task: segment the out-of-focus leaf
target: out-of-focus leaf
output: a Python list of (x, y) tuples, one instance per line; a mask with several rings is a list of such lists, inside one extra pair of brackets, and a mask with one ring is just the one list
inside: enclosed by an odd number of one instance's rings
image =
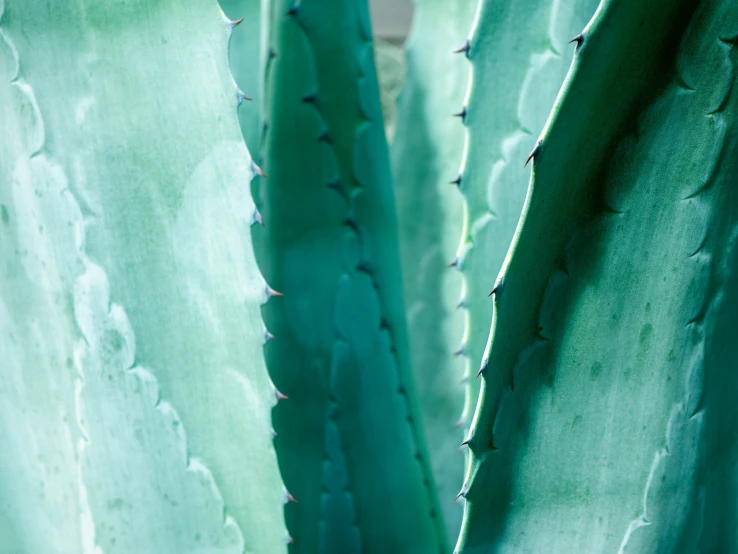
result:
[(458, 448), (463, 439), (463, 430), (453, 428), (461, 416), (464, 403), (464, 357), (451, 355), (463, 335), (464, 312), (455, 308), (462, 287), (459, 273), (446, 268), (457, 246), (463, 223), (462, 197), (449, 181), (455, 177), (464, 146), (464, 129), (451, 114), (462, 102), (468, 86), (469, 64), (452, 52), (466, 39), (477, 4), (473, 0), (421, 0), (416, 3), (413, 26), (407, 45), (408, 74), (399, 102), (397, 131), (391, 150), (400, 228), (403, 277), (412, 359), (425, 432), (449, 537), (458, 535), (463, 510), (452, 502), (463, 480), (464, 457)]

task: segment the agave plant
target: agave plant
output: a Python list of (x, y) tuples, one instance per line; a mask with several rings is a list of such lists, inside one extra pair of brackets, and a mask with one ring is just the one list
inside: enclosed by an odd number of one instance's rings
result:
[(407, 52), (407, 74), (387, 143), (367, 0), (76, 1), (0, 0), (0, 374), (0, 552), (34, 554), (234, 553), (364, 554), (621, 553), (738, 553), (736, 526), (736, 314), (738, 310), (738, 213), (735, 69), (738, 58), (738, 6), (731, 0), (554, 0), (418, 0)]

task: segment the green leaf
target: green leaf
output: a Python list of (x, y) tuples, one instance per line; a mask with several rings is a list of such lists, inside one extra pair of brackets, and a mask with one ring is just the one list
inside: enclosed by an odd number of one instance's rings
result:
[(397, 133), (392, 144), (392, 159), (399, 217), (403, 275), (412, 360), (428, 446), (449, 537), (458, 536), (463, 510), (451, 501), (463, 482), (463, 459), (459, 446), (463, 439), (463, 430), (454, 431), (454, 426), (461, 416), (464, 404), (464, 358), (451, 356), (463, 334), (463, 311), (455, 309), (461, 287), (459, 273), (446, 268), (457, 246), (463, 223), (462, 199), (449, 181), (455, 177), (464, 144), (464, 129), (450, 114), (461, 104), (468, 85), (469, 67), (452, 51), (465, 41), (477, 3), (469, 0), (425, 0), (416, 2), (413, 26), (407, 45), (408, 74), (398, 107)]
[[(468, 44), (457, 44), (471, 64), (471, 75), (466, 103), (455, 106), (452, 111), (467, 129), (466, 147), (462, 157), (457, 183), (464, 200), (464, 215), (463, 226), (453, 262), (463, 276), (464, 284), (460, 299), (466, 312), (466, 328), (459, 348), (468, 360), (465, 373), (467, 388), (465, 405), (461, 420), (465, 430), (469, 427), (479, 391), (479, 380), (475, 378), (487, 339), (492, 312), (492, 304), (488, 297), (513, 235), (522, 207), (526, 191), (524, 182), (500, 182), (496, 174), (511, 160), (511, 149), (534, 132), (523, 127), (520, 115), (521, 98), (534, 56), (551, 50), (548, 26), (551, 8), (550, 2), (541, 0), (481, 0), (470, 35)], [(466, 63), (461, 56), (457, 63)]]
[(240, 93), (237, 98), (239, 103), (238, 110), (239, 121), (246, 144), (256, 150), (260, 142), (262, 111), (263, 68), (266, 61), (262, 46), (262, 19), (261, 0), (218, 0), (227, 19), (238, 23), (232, 29), (229, 47), (229, 60), (232, 73)]
[(576, 60), (547, 125), (535, 160), (528, 201), (496, 295), (491, 340), (483, 366), (484, 386), (472, 429), (473, 462), (466, 485), (465, 527), (458, 548), (463, 553), (523, 551), (691, 553), (732, 551), (736, 548), (733, 463), (736, 447), (722, 419), (736, 413), (727, 391), (736, 391), (735, 332), (725, 329), (735, 318), (737, 192), (734, 185), (738, 156), (734, 136), (738, 98), (734, 92), (738, 7), (730, 1), (697, 3), (693, 1), (636, 3), (605, 0), (585, 32)]
[(396, 220), (389, 161), (382, 120), (366, 3), (352, 0), (304, 0), (296, 5), (286, 0), (273, 3), (270, 43), (274, 53), (267, 68), (268, 125), (263, 154), (268, 179), (259, 183), (265, 226), (258, 235), (261, 267), (271, 284), (286, 295), (282, 302), (266, 306), (264, 314), (268, 329), (277, 337), (266, 348), (268, 366), (274, 383), (288, 398), (274, 409), (277, 451), (286, 486), (299, 502), (287, 506), (285, 513), (295, 552), (387, 552), (418, 553), (446, 551), (445, 539), (417, 413), (408, 350), (401, 283)]
[(46, 3), (12, 0), (0, 5), (0, 119), (5, 127), (0, 143), (0, 260), (0, 355), (3, 365), (0, 387), (0, 548), (21, 552), (98, 552), (284, 552), (283, 490), (271, 441), (270, 409), (275, 396), (261, 357), (264, 329), (259, 310), (268, 295), (253, 258), (249, 229), (253, 206), (248, 189), (253, 170), (236, 122), (236, 90), (227, 63), (228, 29), (215, 2), (187, 3), (164, 1)]
[(516, 228), (526, 194), (524, 160), (535, 144), (535, 135), (544, 124), (570, 63), (572, 53), (566, 43), (571, 36), (578, 34), (597, 6), (597, 0), (579, 0), (565, 3), (536, 0), (482, 0), (466, 52), (472, 67), (472, 78), (462, 120), (467, 129), (467, 144), (461, 167), (459, 187), (464, 197), (466, 212), (460, 244), (455, 258), (464, 278), (463, 304), (467, 312), (467, 327), (462, 347), (470, 362), (467, 368), (467, 398), (463, 418), (465, 426), (469, 425), (478, 395), (479, 380), (475, 378), (487, 339), (493, 306), (488, 297), (495, 284)]
[[(409, 52), (409, 82), (401, 107), (402, 118), (393, 150), (403, 245), (405, 284), (414, 357), (424, 415), (429, 424), (428, 435), (442, 498), (453, 498), (461, 486), (460, 460), (453, 462), (461, 438), (449, 432), (450, 423), (459, 419), (467, 429), (477, 400), (479, 381), (474, 378), (481, 360), (492, 308), (488, 295), (511, 240), (525, 196), (523, 159), (536, 143), (531, 131), (541, 129), (569, 66), (572, 54), (565, 42), (580, 31), (596, 7), (596, 0), (581, 0), (575, 3), (511, 2), (482, 2), (469, 43), (464, 42), (472, 13), (470, 3), (419, 1)], [(472, 77), (467, 107), (461, 110), (468, 134), (462, 169), (457, 181), (456, 167), (462, 156), (463, 126), (449, 115), (463, 105), (461, 88), (468, 86), (468, 67), (464, 55), (471, 61)], [(463, 372), (468, 387), (464, 407), (454, 385)], [(459, 316), (450, 315), (455, 304), (467, 311), (466, 333), (460, 327)], [(457, 182), (465, 200), (465, 219), (449, 181)], [(445, 268), (449, 261), (464, 274), (463, 291), (452, 273)], [(463, 370), (447, 353), (455, 348), (465, 362)], [(449, 510), (447, 517), (451, 525), (459, 517)], [(454, 252), (459, 234), (463, 239), (456, 256)]]

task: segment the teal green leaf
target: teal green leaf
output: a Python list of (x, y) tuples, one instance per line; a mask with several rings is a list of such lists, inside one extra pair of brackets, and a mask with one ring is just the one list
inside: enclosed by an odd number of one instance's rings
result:
[[(736, 547), (735, 523), (734, 424), (736, 376), (735, 320), (736, 245), (738, 217), (735, 178), (738, 162), (735, 83), (738, 7), (730, 1), (694, 1), (635, 3), (605, 0), (584, 33), (575, 61), (542, 136), (525, 209), (496, 294), (491, 339), (482, 365), (484, 384), (472, 428), (472, 464), (463, 489), (467, 498), (464, 528), (457, 550), (469, 554), (512, 551), (654, 553), (732, 552)], [(638, 41), (638, 50), (624, 47)]]
[(461, 421), (466, 430), (470, 425), (479, 391), (479, 380), (475, 378), (487, 340), (493, 305), (487, 297), (492, 288), (517, 224), (525, 196), (525, 183), (505, 182), (493, 189), (491, 183), (506, 162), (515, 162), (511, 157), (511, 149), (535, 131), (524, 128), (519, 116), (521, 98), (534, 54), (551, 51), (548, 29), (550, 2), (541, 0), (481, 0), (467, 44), (460, 43), (455, 47), (468, 49), (459, 55), (457, 63), (465, 64), (464, 55), (472, 66), (466, 101), (452, 108), (467, 129), (466, 144), (458, 174), (453, 176), (464, 199), (464, 218), (457, 249), (452, 261), (464, 278), (459, 300), (466, 313), (466, 328), (462, 336), (455, 339), (467, 361), (465, 370), (466, 398)]
[(478, 398), (479, 380), (475, 378), (488, 336), (493, 307), (488, 295), (493, 289), (515, 231), (525, 198), (527, 173), (523, 166), (526, 157), (535, 145), (536, 135), (542, 128), (569, 67), (574, 49), (566, 44), (572, 36), (579, 34), (596, 9), (599, 0), (577, 0), (573, 2), (530, 0), (482, 0), (468, 44), (466, 55), (471, 63), (472, 74), (462, 120), (467, 129), (467, 143), (460, 172), (459, 188), (465, 200), (465, 221), (455, 260), (464, 277), (463, 304), (467, 312), (467, 327), (461, 345), (467, 358), (467, 397), (463, 417), (464, 425), (468, 427)]
[(464, 128), (450, 115), (463, 101), (469, 79), (469, 64), (461, 62), (453, 52), (466, 39), (477, 4), (470, 0), (420, 0), (416, 2), (412, 30), (406, 46), (408, 73), (399, 101), (397, 128), (391, 151), (399, 218), (404, 287), (412, 360), (429, 450), (449, 537), (458, 536), (463, 509), (451, 502), (463, 482), (463, 458), (459, 446), (463, 439), (463, 430), (453, 428), (461, 416), (464, 404), (464, 358), (451, 356), (463, 334), (464, 314), (456, 306), (461, 286), (460, 273), (448, 269), (447, 264), (453, 257), (462, 228), (463, 218), (462, 198), (449, 181), (455, 177), (464, 144)]
[(266, 61), (262, 46), (262, 25), (261, 0), (218, 0), (227, 19), (237, 23), (232, 29), (229, 47), (229, 61), (233, 77), (238, 87), (237, 97), (239, 122), (246, 144), (256, 151), (260, 141), (260, 129), (262, 109), (263, 68)]
[(259, 312), (267, 290), (253, 258), (250, 231), (253, 203), (247, 190), (254, 171), (236, 122), (236, 89), (227, 64), (228, 29), (216, 2), (30, 2), (11, 0), (0, 4), (0, 116), (5, 130), (0, 141), (0, 356), (2, 363), (0, 386), (0, 550), (27, 553), (228, 553), (285, 551), (284, 493), (271, 440), (270, 410), (276, 398), (263, 361), (264, 326)]
[(304, 0), (298, 4), (282, 1), (273, 3), (269, 45), (274, 50), (266, 70), (266, 128), (263, 157), (269, 178), (259, 182), (260, 208), (265, 225), (256, 238), (264, 275), (285, 297), (265, 307), (264, 316), (269, 331), (277, 338), (266, 345), (267, 365), (277, 388), (288, 397), (274, 408), (275, 444), (287, 490), (299, 501), (284, 508), (293, 552), (350, 554), (356, 552), (426, 553), (447, 551), (446, 542), (415, 402), (404, 312), (396, 219), (389, 160), (381, 113), (366, 3), (349, 0)]

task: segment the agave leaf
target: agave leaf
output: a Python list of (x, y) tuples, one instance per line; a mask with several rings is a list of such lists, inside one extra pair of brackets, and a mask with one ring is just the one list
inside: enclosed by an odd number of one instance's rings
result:
[(0, 348), (2, 363), (0, 386), (0, 546), (28, 553), (115, 552), (277, 552), (285, 550), (282, 508), (284, 494), (271, 441), (270, 409), (275, 396), (261, 357), (264, 329), (259, 310), (266, 298), (265, 285), (253, 259), (249, 228), (253, 205), (247, 190), (253, 170), (235, 119), (236, 91), (227, 63), (228, 28), (215, 2), (43, 3), (10, 1), (0, 7), (0, 115), (5, 131), (0, 142), (0, 200), (3, 272), (0, 282)]
[(239, 121), (246, 144), (256, 150), (260, 140), (260, 129), (262, 100), (261, 96), (263, 71), (265, 61), (262, 49), (262, 25), (261, 0), (218, 0), (227, 19), (239, 23), (232, 29), (229, 47), (229, 60), (232, 73), (238, 87), (237, 100), (239, 105), (238, 110)]
[[(467, 130), (466, 145), (456, 183), (464, 198), (464, 216), (460, 242), (453, 258), (454, 266), (462, 272), (464, 284), (461, 296), (467, 319), (464, 335), (456, 340), (467, 359), (465, 381), (467, 385), (466, 398), (461, 423), (468, 429), (479, 392), (479, 382), (475, 377), (488, 335), (492, 306), (487, 296), (491, 289), (513, 235), (525, 196), (525, 187), (520, 183), (507, 183), (495, 190), (491, 190), (490, 181), (495, 179), (495, 164), (504, 165), (510, 154), (510, 145), (525, 138), (531, 131), (523, 128), (518, 115), (521, 96), (534, 54), (551, 50), (547, 30), (551, 3), (540, 0), (480, 0), (478, 11), (467, 43), (457, 43), (456, 47), (471, 62), (471, 75), (466, 101), (453, 109)], [(462, 57), (457, 63), (466, 63)]]
[[(735, 334), (720, 328), (735, 317), (736, 227), (738, 216), (734, 178), (738, 163), (734, 132), (738, 99), (734, 93), (738, 9), (729, 1), (697, 3), (692, 1), (639, 3), (605, 0), (585, 32), (573, 68), (558, 99), (535, 156), (532, 182), (524, 214), (496, 294), (491, 340), (483, 365), (484, 385), (472, 429), (473, 462), (464, 489), (468, 504), (458, 552), (643, 552), (664, 553), (727, 552), (735, 550), (735, 505), (719, 489), (735, 490), (735, 479), (729, 468), (737, 447), (721, 417), (735, 412), (723, 390), (736, 391)], [(637, 53), (622, 47), (633, 40), (642, 41)]]
[[(461, 30), (471, 16), (468, 3), (419, 2), (414, 33), (410, 46), (410, 81), (403, 104), (406, 120), (393, 146), (403, 236), (405, 280), (417, 372), (425, 418), (432, 422), (429, 434), (437, 470), (447, 472), (438, 478), (443, 497), (452, 498), (461, 487), (452, 457), (461, 440), (448, 433), (447, 426), (458, 419), (468, 428), (477, 397), (478, 381), (473, 378), (481, 360), (492, 304), (486, 297), (502, 264), (523, 203), (525, 188), (520, 186), (524, 170), (521, 162), (536, 143), (529, 129), (541, 129), (574, 53), (566, 49), (566, 38), (578, 33), (596, 8), (596, 0), (583, 0), (574, 3), (482, 2), (470, 41), (466, 44)], [(458, 87), (465, 86), (468, 64), (450, 54), (453, 49), (470, 59), (473, 73), (467, 108), (461, 111), (469, 133), (461, 175), (449, 174), (460, 156), (462, 126), (446, 116), (463, 104)], [(467, 393), (463, 411), (452, 385), (461, 371), (453, 369), (461, 362), (448, 361), (447, 352), (458, 345), (462, 332), (457, 321), (449, 320), (449, 308), (455, 304), (467, 310), (467, 329), (457, 353), (466, 361), (464, 370)], [(462, 233), (460, 208), (455, 207), (448, 181), (457, 183), (466, 201), (466, 223), (456, 257), (448, 243)], [(459, 299), (457, 280), (444, 269), (449, 259), (464, 275), (464, 288)], [(489, 83), (504, 83), (495, 94), (489, 94)], [(426, 120), (430, 132), (416, 130)], [(431, 167), (426, 171), (416, 171), (420, 167)]]
[(392, 159), (399, 218), (404, 286), (413, 366), (431, 460), (449, 536), (457, 537), (463, 511), (451, 502), (463, 480), (463, 458), (458, 450), (464, 431), (454, 429), (464, 406), (464, 357), (450, 355), (463, 333), (463, 313), (455, 308), (461, 286), (460, 276), (446, 267), (453, 257), (462, 228), (463, 212), (461, 197), (450, 184), (463, 150), (464, 130), (449, 114), (462, 102), (468, 84), (469, 66), (459, 61), (452, 51), (465, 40), (473, 18), (476, 2), (465, 0), (446, 1), (418, 0), (416, 5), (411, 33), (406, 46), (408, 71), (398, 108), (397, 132), (392, 145)]
[(276, 386), (290, 398), (274, 408), (276, 446), (286, 486), (299, 502), (286, 506), (288, 528), (295, 541), (291, 551), (303, 553), (402, 552), (417, 553), (445, 551), (445, 541), (415, 405), (404, 318), (394, 201), (372, 52), (371, 34), (366, 3), (349, 0), (304, 0), (297, 5), (285, 0), (273, 4), (270, 44), (274, 52), (267, 69), (268, 124), (263, 153), (268, 180), (259, 184), (265, 225), (258, 236), (261, 267), (270, 282), (285, 295), (284, 302), (265, 306), (265, 322), (277, 339), (266, 347), (268, 367)]
[[(460, 48), (472, 65), (472, 73), (466, 105), (460, 113), (467, 130), (467, 142), (458, 183), (465, 200), (465, 221), (455, 260), (464, 277), (463, 305), (467, 312), (467, 327), (461, 346), (467, 357), (467, 395), (462, 421), (468, 427), (478, 398), (479, 382), (475, 377), (488, 336), (492, 305), (487, 296), (493, 288), (518, 222), (526, 193), (523, 162), (535, 144), (535, 134), (543, 125), (569, 66), (572, 54), (566, 44), (568, 37), (578, 34), (597, 6), (597, 0), (542, 2), (538, 0), (482, 0), (468, 43)], [(494, 84), (494, 95), (490, 91), (490, 84)]]

